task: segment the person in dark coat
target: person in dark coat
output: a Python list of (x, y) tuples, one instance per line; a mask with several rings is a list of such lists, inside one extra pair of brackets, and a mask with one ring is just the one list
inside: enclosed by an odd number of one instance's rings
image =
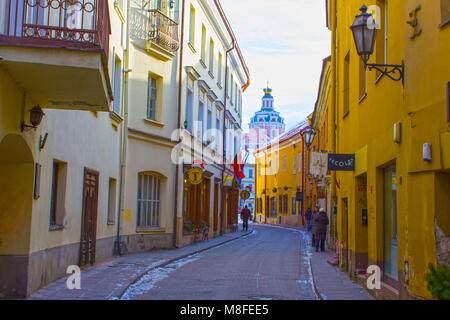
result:
[(316, 252), (318, 252), (319, 248), (319, 244), (320, 246), (320, 250), (323, 251), (325, 250), (325, 243), (327, 231), (327, 227), (329, 223), (329, 220), (327, 214), (326, 215), (325, 209), (321, 208), (318, 214), (315, 214), (312, 219), (313, 219), (312, 233), (313, 233), (315, 241)]
[(252, 218), (251, 212), (248, 208), (246, 204), (243, 210), (242, 208), (241, 214), (241, 218), (243, 222), (243, 231), (248, 231), (248, 220)]
[[(314, 220), (314, 216), (319, 214), (319, 205), (316, 205), (314, 208), (314, 210), (311, 215), (310, 230), (314, 229), (313, 228)], [(312, 235), (312, 247), (315, 247), (315, 236), (313, 232)]]
[(311, 231), (311, 224), (312, 212), (310, 208), (309, 207), (305, 214), (305, 216), (307, 223), (307, 230), (308, 232)]

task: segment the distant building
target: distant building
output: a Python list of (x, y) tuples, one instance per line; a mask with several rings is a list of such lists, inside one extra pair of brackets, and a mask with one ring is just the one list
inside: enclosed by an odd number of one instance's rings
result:
[(242, 209), (246, 204), (251, 211), (253, 215), (254, 211), (255, 187), (255, 165), (252, 163), (246, 163), (244, 167), (244, 171), (245, 177), (242, 181), (241, 186), (241, 190), (247, 189), (250, 193), (250, 195), (249, 199), (243, 200), (245, 199), (240, 198), (239, 203), (239, 205)]
[(245, 148), (251, 152), (256, 150), (265, 145), (275, 137), (279, 136), (285, 132), (285, 127), (284, 118), (281, 117), (279, 112), (275, 111), (274, 106), (274, 99), (272, 95), (272, 89), (266, 88), (263, 90), (265, 94), (262, 99), (261, 109), (255, 113), (249, 124), (249, 132), (244, 134), (242, 144)]

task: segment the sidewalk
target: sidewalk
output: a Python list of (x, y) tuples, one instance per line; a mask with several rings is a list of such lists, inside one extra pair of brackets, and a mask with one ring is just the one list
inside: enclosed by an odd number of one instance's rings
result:
[(302, 228), (288, 226), (254, 223), (255, 225), (270, 226), (297, 230), (306, 234), (308, 241), (311, 270), (313, 275), (313, 284), (317, 295), (324, 300), (374, 300), (374, 298), (361, 286), (349, 278), (347, 273), (342, 272), (336, 267), (329, 264), (327, 260), (335, 256), (335, 251), (327, 249), (323, 252), (315, 252), (315, 249), (311, 247), (311, 233)]
[(168, 264), (174, 261), (209, 249), (250, 234), (252, 230), (248, 232), (239, 231), (221, 236), (189, 246), (181, 248), (169, 250), (152, 251), (143, 253), (131, 254), (120, 257), (115, 257), (107, 261), (88, 268), (81, 271), (81, 290), (71, 290), (67, 289), (66, 284), (67, 277), (58, 280), (37, 291), (28, 298), (32, 300), (74, 300), (78, 299), (87, 300), (100, 300), (119, 299), (131, 284), (135, 282), (144, 274), (151, 270)]
[(324, 252), (315, 252), (315, 250), (311, 250), (311, 266), (313, 273), (315, 287), (318, 293), (323, 300), (373, 300), (374, 298), (361, 286), (349, 278), (347, 273), (341, 271), (335, 266), (330, 265), (327, 261), (330, 258), (334, 257), (335, 251), (326, 249)]

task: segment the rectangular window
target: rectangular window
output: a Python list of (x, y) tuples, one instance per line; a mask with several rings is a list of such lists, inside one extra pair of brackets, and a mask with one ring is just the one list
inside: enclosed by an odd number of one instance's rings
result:
[(233, 83), (234, 85), (234, 79), (233, 74), (231, 74), (230, 87), (231, 92), (230, 95), (231, 98), (230, 101), (233, 106), (234, 94), (234, 88)]
[(450, 82), (448, 82), (447, 85), (447, 121), (450, 122)]
[(158, 176), (151, 174), (139, 174), (138, 181), (137, 210), (137, 227), (159, 227), (160, 223), (160, 196), (161, 180)]
[(202, 35), (201, 52), (201, 59), (204, 63), (206, 60), (206, 29), (204, 25), (202, 25)]
[(116, 202), (117, 199), (116, 194), (117, 184), (117, 180), (113, 178), (109, 178), (109, 182), (108, 203), (108, 209), (107, 224), (114, 224), (115, 222)]
[(218, 56), (218, 82), (216, 82), (220, 85), (222, 85), (222, 55), (219, 51)]
[(189, 131), (192, 135), (193, 131), (193, 94), (192, 92), (188, 87), (187, 92), (186, 110), (185, 121), (185, 129)]
[(285, 173), (286, 169), (286, 159), (287, 161), (286, 156), (285, 154), (283, 157), (283, 170)]
[(189, 41), (192, 46), (196, 45), (195, 44), (195, 10), (193, 6), (191, 4), (190, 11), (190, 24)]
[(198, 113), (198, 122), (196, 130), (196, 133), (198, 138), (202, 138), (203, 136), (204, 116), (205, 109), (204, 106), (204, 99), (203, 101), (204, 94), (202, 90), (199, 98)]
[[(207, 114), (207, 130), (208, 138), (210, 138), (212, 134), (211, 129), (212, 131), (212, 107), (211, 109), (209, 105), (208, 107)], [(209, 99), (209, 104), (211, 103)]]
[(445, 24), (450, 21), (450, 1), (448, 0), (441, 0), (441, 20), (442, 24)]
[(158, 101), (157, 96), (158, 92), (157, 91), (157, 80), (149, 75), (148, 82), (148, 89), (147, 110), (147, 119), (153, 120), (157, 121), (157, 105)]
[(291, 211), (292, 215), (296, 215), (296, 198), (294, 197), (292, 197), (291, 206)]
[(297, 172), (300, 173), (301, 173), (302, 167), (302, 155), (303, 154), (299, 153), (298, 158), (298, 168)]
[(122, 91), (121, 93), (122, 85), (122, 63), (120, 59), (116, 56), (115, 58), (114, 71), (114, 75), (113, 94), (114, 98), (113, 105), (113, 110), (116, 114), (121, 115), (121, 103)]
[[(388, 24), (388, 7), (387, 0), (377, 0), (376, 3), (377, 7), (380, 9), (379, 12), (375, 12), (373, 13), (375, 17), (375, 22), (379, 25), (380, 29), (377, 30), (377, 34), (375, 46), (375, 56), (377, 64), (387, 64), (387, 46)], [(378, 79), (382, 74), (378, 71), (376, 71), (376, 78)]]
[(214, 42), (211, 37), (210, 41), (209, 50), (209, 72), (212, 74), (214, 74)]
[(297, 159), (295, 155), (293, 158), (293, 174), (296, 174), (296, 161), (297, 163), (296, 159)]
[(62, 162), (55, 160), (53, 162), (52, 185), (51, 196), (50, 219), (50, 227), (62, 226), (64, 222), (65, 208), (65, 195), (66, 191), (67, 171), (67, 163)]
[(364, 61), (361, 59), (359, 59), (359, 97), (361, 101), (365, 96), (367, 91), (366, 92), (367, 86), (367, 72)]
[(343, 96), (344, 102), (343, 100), (344, 106), (343, 104), (344, 111), (343, 115), (346, 116), (349, 111), (349, 105), (350, 101), (349, 97), (350, 89), (350, 52), (348, 52), (344, 60), (344, 81), (343, 92)]
[(251, 178), (252, 180), (253, 176), (253, 171), (251, 168), (249, 171), (249, 178)]

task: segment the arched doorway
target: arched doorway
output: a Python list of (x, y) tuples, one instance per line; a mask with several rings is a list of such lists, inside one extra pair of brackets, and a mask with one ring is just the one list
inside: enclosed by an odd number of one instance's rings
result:
[(29, 257), (30, 237), (33, 188), (34, 180), (34, 162), (32, 153), (24, 139), (19, 135), (11, 134), (4, 137), (0, 143), (0, 186), (1, 190), (0, 195), (0, 298), (19, 297), (24, 297), (27, 293), (27, 273)]

